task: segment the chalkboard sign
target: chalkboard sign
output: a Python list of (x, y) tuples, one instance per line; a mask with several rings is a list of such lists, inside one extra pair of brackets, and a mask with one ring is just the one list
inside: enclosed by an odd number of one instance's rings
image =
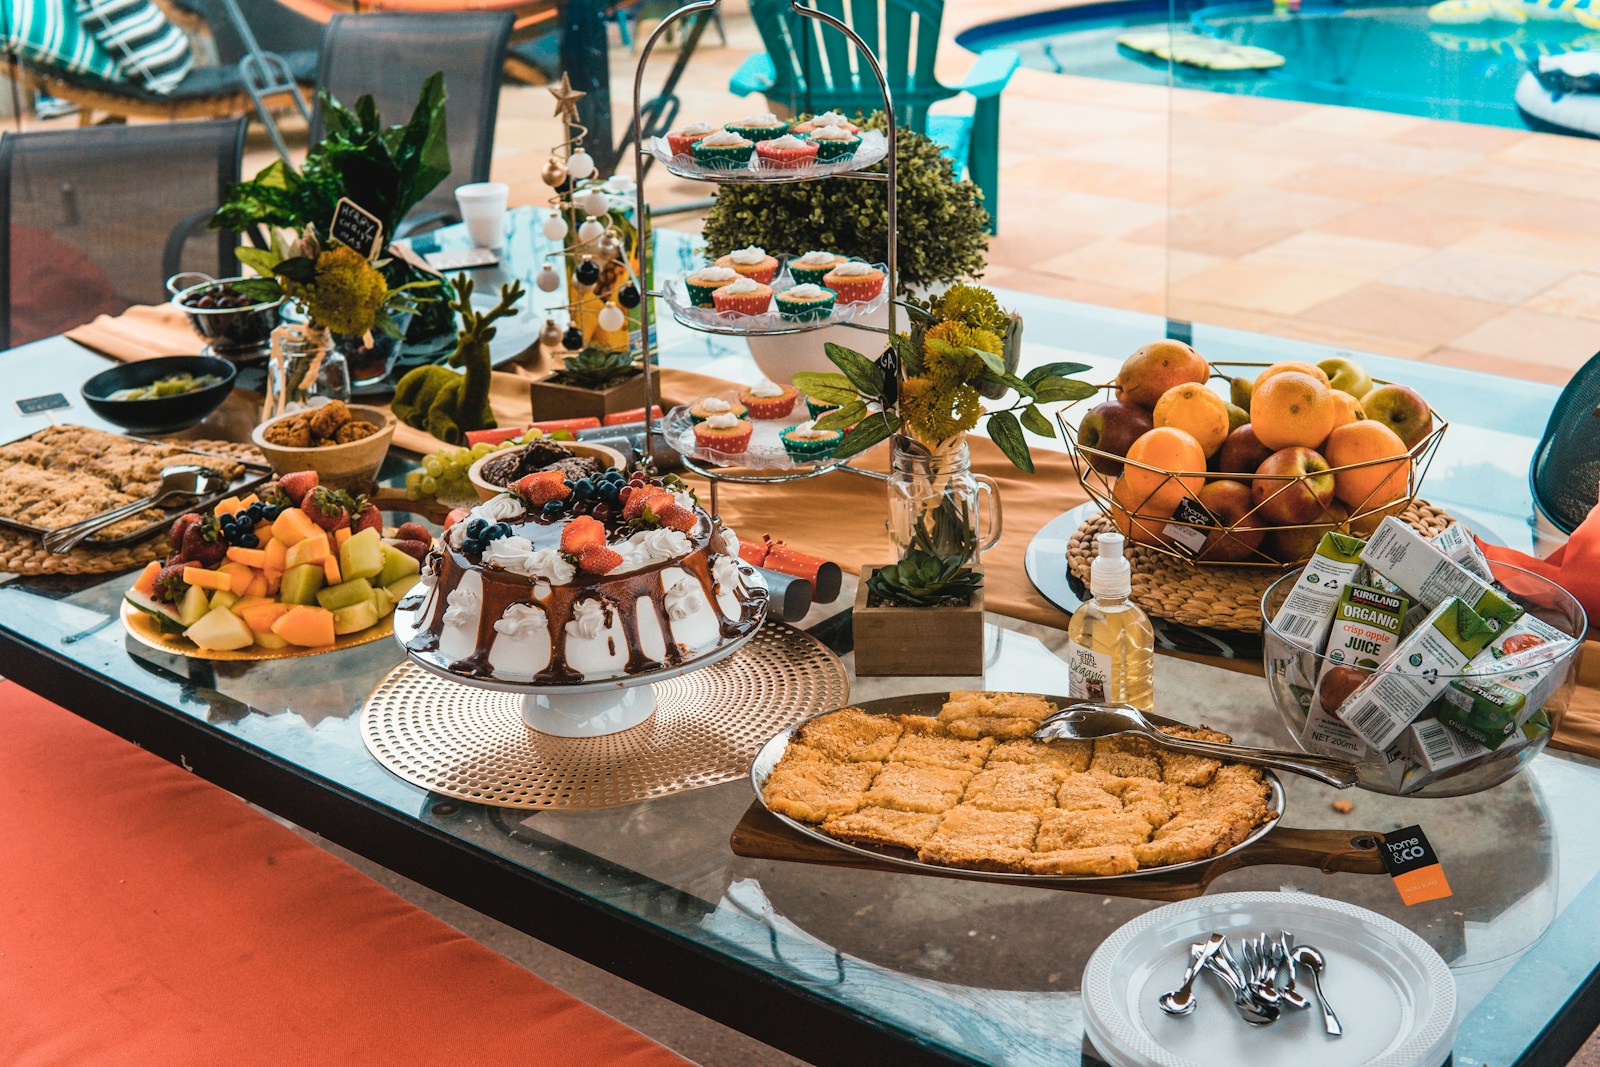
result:
[(58, 393), (54, 393), (21, 399), (15, 402), (19, 413), (23, 415), (34, 415), (70, 407), (70, 403), (64, 394)]
[(330, 226), (330, 236), (336, 241), (349, 247), (365, 256), (369, 261), (375, 258), (382, 247), (383, 239), (383, 226), (378, 218), (360, 207), (348, 198), (341, 198), (337, 203), (334, 217)]

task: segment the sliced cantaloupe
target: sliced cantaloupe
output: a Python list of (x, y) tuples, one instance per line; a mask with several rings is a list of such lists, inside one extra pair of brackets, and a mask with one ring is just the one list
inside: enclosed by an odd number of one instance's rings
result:
[(319, 647), (335, 643), (334, 613), (318, 606), (294, 606), (271, 626), (271, 632), (293, 644), (304, 647)]
[(156, 579), (162, 569), (162, 564), (158, 561), (151, 561), (146, 566), (133, 586), (133, 590), (148, 597), (153, 593)]
[(335, 532), (335, 549), (342, 549), (347, 540), (352, 536), (352, 531), (350, 527), (343, 527)]
[(271, 633), (273, 624), (292, 609), (292, 605), (283, 604), (273, 600), (264, 600), (248, 602), (242, 600), (232, 609), (257, 636)]
[(322, 562), (324, 569), (326, 580), (329, 585), (338, 585), (342, 580), (340, 574), (339, 562), (336, 556), (331, 552)]
[(279, 514), (272, 527), (272, 536), (288, 545), (292, 546), (307, 538), (323, 532), (302, 509), (294, 508), (287, 508)]
[(254, 631), (255, 643), (258, 647), (269, 650), (281, 650), (290, 647), (290, 643), (269, 630), (264, 632), (260, 631)]
[(247, 507), (238, 497), (228, 497), (214, 505), (213, 513), (219, 520), (225, 516), (235, 514)]
[(317, 534), (301, 540), (290, 547), (286, 555), (286, 571), (301, 565), (313, 563), (320, 565), (332, 552), (326, 532), (319, 530)]
[(185, 566), (182, 575), (183, 581), (189, 585), (212, 591), (227, 589), (231, 590), (233, 583), (232, 576), (219, 570), (207, 570), (201, 566)]
[(274, 537), (263, 542), (263, 549), (266, 559), (263, 565), (266, 569), (286, 570), (286, 557), (288, 545), (283, 541)]
[(262, 572), (262, 576), (265, 581), (266, 589), (265, 596), (274, 597), (278, 594), (284, 574), (282, 570), (270, 567)]
[(223, 563), (217, 568), (218, 572), (228, 575), (231, 583), (230, 588), (235, 595), (242, 596), (248, 588), (256, 573), (254, 569), (242, 563), (230, 561)]
[(266, 597), (270, 595), (268, 582), (264, 571), (256, 571), (245, 591), (245, 597)]
[(253, 492), (239, 499), (242, 508), (247, 508), (252, 505), (260, 502), (260, 498)]
[(261, 569), (269, 565), (266, 551), (262, 549), (253, 549), (236, 546), (230, 546), (227, 551), (227, 559), (232, 562), (240, 563), (253, 568)]

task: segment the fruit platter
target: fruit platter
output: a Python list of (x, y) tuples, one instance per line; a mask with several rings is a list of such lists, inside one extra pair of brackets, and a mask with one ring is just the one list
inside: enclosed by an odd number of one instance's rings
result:
[(380, 509), (363, 499), (319, 484), (315, 471), (286, 474), (260, 493), (222, 500), (207, 514), (188, 512), (175, 520), (168, 535), (175, 550), (168, 559), (150, 562), (124, 596), (123, 621), (134, 638), (161, 650), (204, 659), (267, 659), (319, 653), (383, 638), (392, 632), (393, 608), (418, 582), (421, 564), (433, 542), (424, 526), (409, 522), (392, 531), (384, 529)]
[(1307, 560), (1329, 530), (1366, 536), (1387, 516), (1398, 515), (1413, 502), (1448, 424), (1414, 388), (1375, 379), (1356, 360), (1341, 357), (1317, 363), (1212, 363), (1182, 341), (1162, 340), (1140, 347), (1125, 362), (1099, 402), (1086, 411), (1065, 409), (1058, 416), (1077, 473), (1095, 503), (1130, 541), (1178, 559), (1205, 564), (1287, 567)]

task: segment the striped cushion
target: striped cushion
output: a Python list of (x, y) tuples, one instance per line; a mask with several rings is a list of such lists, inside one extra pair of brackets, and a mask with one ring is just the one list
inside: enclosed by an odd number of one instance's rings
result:
[(120, 80), (117, 63), (92, 35), (86, 32), (77, 18), (58, 0), (4, 0), (0, 5), (0, 26), (6, 45), (23, 59), (72, 73), (90, 75), (109, 80)]
[(76, 11), (84, 26), (116, 61), (121, 77), (153, 92), (166, 93), (175, 88), (192, 69), (193, 60), (188, 39), (150, 0), (75, 0)]

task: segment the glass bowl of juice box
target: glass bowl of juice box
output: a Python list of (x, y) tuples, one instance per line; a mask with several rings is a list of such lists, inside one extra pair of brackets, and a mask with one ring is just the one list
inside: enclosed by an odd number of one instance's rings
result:
[(1530, 571), (1486, 560), (1458, 525), (1430, 539), (1389, 518), (1367, 539), (1330, 532), (1305, 567), (1274, 582), (1262, 598), (1264, 667), (1274, 702), (1294, 740), (1306, 751), (1351, 759), (1360, 767), (1360, 787), (1389, 794), (1425, 797), (1455, 796), (1486, 790), (1511, 778), (1545, 747), (1567, 706), (1576, 683), (1587, 619), (1581, 605), (1560, 586)]

